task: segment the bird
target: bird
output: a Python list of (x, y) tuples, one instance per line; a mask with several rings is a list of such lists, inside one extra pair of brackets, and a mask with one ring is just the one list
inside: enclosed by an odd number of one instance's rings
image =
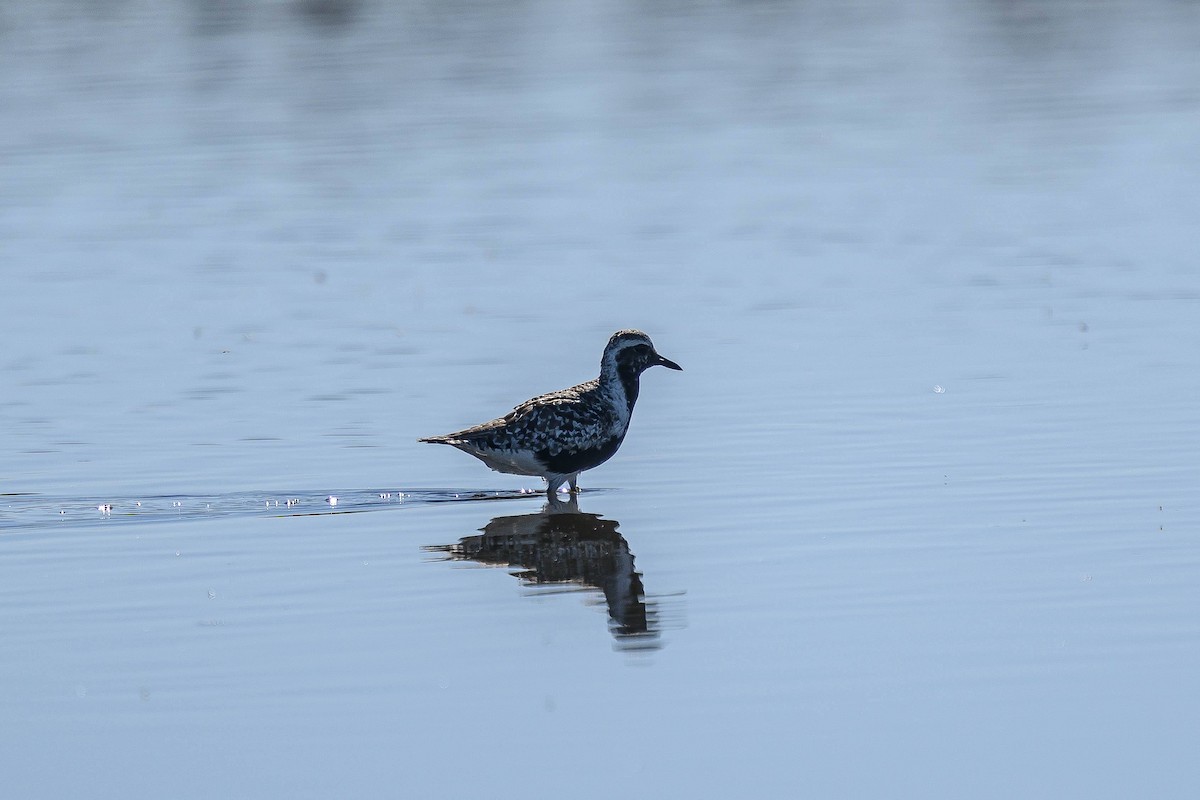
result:
[(638, 394), (641, 373), (654, 366), (663, 366), (673, 370), (683, 370), (678, 364), (660, 355), (645, 332), (630, 329), (614, 332), (604, 349), (598, 377), (575, 386), (530, 398), (502, 417), (449, 434), (420, 438), (420, 442), (450, 445), (477, 458), (494, 471), (511, 474), (542, 477), (547, 483), (546, 495), (552, 499), (566, 482), (572, 494), (578, 493), (578, 474), (603, 464), (616, 453), (625, 438)]

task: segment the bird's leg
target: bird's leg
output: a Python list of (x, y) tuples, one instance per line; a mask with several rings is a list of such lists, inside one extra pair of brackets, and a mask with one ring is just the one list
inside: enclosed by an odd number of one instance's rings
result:
[(570, 494), (578, 494), (580, 490), (577, 485), (578, 473), (574, 473), (568, 477)]
[(558, 477), (553, 479), (547, 477), (547, 496), (553, 500), (557, 498), (558, 489), (562, 486), (566, 479), (562, 477)]

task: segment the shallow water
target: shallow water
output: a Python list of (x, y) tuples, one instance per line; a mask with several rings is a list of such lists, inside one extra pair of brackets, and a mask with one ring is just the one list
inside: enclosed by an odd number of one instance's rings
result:
[[(0, 23), (0, 499), (1, 769), (11, 796), (392, 796), (667, 795), (1006, 797), (1193, 797), (1200, 702), (1198, 389), (1200, 275), (1193, 262), (1200, 207), (1200, 12), (1182, 3), (543, 5), (349, 3), (113, 5), (87, 11), (53, 1), (4, 9)], [(636, 325), (685, 370), (647, 372), (631, 432), (617, 457), (582, 478), (578, 508), (546, 506), (536, 481), (491, 473), (460, 453), (414, 441), (490, 418), (529, 396), (592, 377), (607, 335)]]

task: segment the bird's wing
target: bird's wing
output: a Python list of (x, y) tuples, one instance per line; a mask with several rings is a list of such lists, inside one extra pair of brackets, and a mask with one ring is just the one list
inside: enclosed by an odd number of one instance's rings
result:
[(611, 438), (611, 431), (618, 422), (603, 404), (597, 403), (588, 395), (596, 389), (593, 381), (584, 384), (534, 397), (517, 406), (503, 417), (443, 436), (433, 437), (429, 441), (450, 444), (483, 444), (492, 448), (519, 445), (528, 442), (544, 442), (551, 456), (565, 449), (584, 448), (601, 443)]
[(534, 398), (520, 405), (501, 420), (509, 433), (524, 440), (545, 440), (548, 454), (552, 456), (564, 450), (587, 449), (609, 440), (618, 421), (605, 405), (589, 400), (585, 393), (574, 388)]

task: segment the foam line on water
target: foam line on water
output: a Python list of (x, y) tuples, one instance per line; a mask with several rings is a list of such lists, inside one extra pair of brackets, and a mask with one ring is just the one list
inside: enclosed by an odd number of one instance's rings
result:
[(268, 491), (253, 491), (219, 494), (166, 494), (118, 497), (74, 497), (43, 495), (34, 493), (0, 494), (0, 533), (46, 529), (64, 525), (74, 528), (87, 526), (129, 523), (160, 523), (217, 517), (262, 515), (279, 517), (355, 513), (446, 503), (515, 500), (545, 497), (543, 492), (529, 489), (519, 490), (421, 488), (417, 489)]

